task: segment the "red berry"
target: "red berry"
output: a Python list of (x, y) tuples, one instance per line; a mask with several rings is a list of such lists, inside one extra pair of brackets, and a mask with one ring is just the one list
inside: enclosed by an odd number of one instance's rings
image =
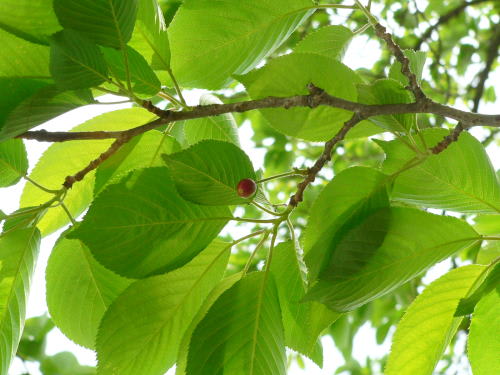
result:
[(255, 181), (251, 179), (247, 178), (242, 180), (238, 183), (237, 187), (237, 191), (239, 196), (245, 198), (249, 198), (256, 194), (257, 189), (257, 185)]

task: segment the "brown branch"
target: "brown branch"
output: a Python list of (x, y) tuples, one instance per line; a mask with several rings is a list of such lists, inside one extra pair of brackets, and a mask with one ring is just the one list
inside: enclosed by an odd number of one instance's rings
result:
[(473, 0), (475, 1), (465, 2), (457, 7), (451, 10), (447, 13), (439, 17), (438, 21), (427, 29), (422, 35), (419, 39), (415, 45), (414, 49), (419, 50), (424, 42), (431, 36), (432, 32), (440, 26), (445, 24), (455, 17), (459, 15), (464, 9), (470, 6), (489, 1), (490, 0)]
[(443, 151), (453, 142), (457, 141), (460, 135), (465, 129), (462, 125), (463, 124), (459, 122), (450, 134), (446, 136), (437, 144), (429, 150), (434, 154), (437, 154)]
[(390, 33), (386, 31), (386, 28), (379, 23), (374, 25), (375, 32), (378, 37), (385, 41), (389, 49), (394, 55), (401, 64), (401, 72), (408, 78), (409, 82), (407, 89), (409, 89), (414, 95), (417, 102), (419, 102), (426, 99), (426, 97), (419, 85), (416, 77), (414, 73), (410, 69), (410, 61), (403, 52), (399, 45), (395, 43)]
[(160, 118), (143, 125), (123, 131), (67, 132), (49, 132), (45, 130), (29, 131), (22, 134), (16, 138), (31, 139), (40, 141), (61, 142), (73, 140), (108, 139), (117, 139), (123, 136), (132, 137), (156, 128), (166, 123), (214, 116), (234, 112), (244, 112), (257, 109), (272, 108), (278, 108), (307, 107), (314, 108), (318, 106), (329, 106), (343, 109), (360, 114), (364, 118), (382, 115), (413, 113), (424, 113), (438, 115), (463, 122), (465, 127), (482, 126), (500, 127), (500, 114), (494, 115), (479, 114), (463, 111), (425, 99), (418, 103), (400, 104), (369, 105), (353, 102), (330, 95), (319, 89), (315, 91), (313, 84), (308, 88), (312, 90), (310, 94), (287, 97), (269, 97), (261, 99), (225, 104), (216, 104), (194, 107), (190, 110), (177, 112), (166, 110), (157, 110)]
[(494, 63), (498, 56), (500, 45), (500, 23), (495, 25), (495, 30), (487, 52), (487, 57), (485, 66), (479, 75), (478, 79), (478, 83), (475, 88), (476, 90), (475, 95), (473, 101), (473, 107), (472, 112), (477, 112), (479, 108), (480, 101), (483, 95), (484, 91), (485, 84), (487, 80), (492, 67)]
[(66, 189), (70, 189), (76, 181), (80, 181), (90, 172), (95, 169), (106, 160), (120, 149), (124, 144), (128, 142), (131, 138), (126, 136), (122, 136), (114, 141), (108, 149), (104, 152), (99, 155), (99, 157), (93, 160), (84, 168), (78, 172), (74, 175), (66, 177), (63, 185)]
[(303, 201), (303, 194), (308, 185), (314, 181), (317, 175), (327, 162), (331, 160), (333, 148), (341, 141), (343, 140), (349, 131), (357, 124), (364, 119), (359, 113), (354, 113), (352, 117), (347, 121), (344, 124), (334, 137), (325, 143), (324, 150), (313, 166), (309, 168), (307, 176), (298, 185), (296, 193), (289, 199), (289, 207), (296, 207), (299, 203)]

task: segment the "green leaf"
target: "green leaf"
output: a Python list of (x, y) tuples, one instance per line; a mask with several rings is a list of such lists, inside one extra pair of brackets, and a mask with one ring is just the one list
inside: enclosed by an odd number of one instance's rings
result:
[(11, 231), (0, 236), (0, 349), (0, 375), (7, 375), (10, 362), (14, 358), (24, 325), (26, 306), (26, 302), (30, 287), (30, 282), (33, 274), (40, 243), (40, 234), (36, 227)]
[[(92, 160), (96, 158), (111, 145), (112, 140), (77, 140), (72, 142), (55, 143), (48, 148), (39, 160), (29, 177), (45, 187), (51, 189), (59, 189), (66, 176), (71, 175), (84, 168)], [(85, 131), (106, 130), (113, 131), (127, 129), (144, 124), (154, 117), (149, 112), (140, 108), (133, 108), (115, 111), (98, 116), (72, 129), (72, 131)], [(84, 211), (93, 198), (93, 189), (95, 173), (91, 172), (81, 181), (77, 183), (68, 191), (64, 201), (71, 214), (76, 217)], [(41, 219), (38, 225), (43, 235), (49, 234), (70, 222), (68, 216), (61, 207), (50, 208), (48, 213)], [(26, 184), (21, 197), (21, 207), (34, 206), (45, 203), (52, 198), (53, 194), (46, 193), (31, 184)]]
[(230, 374), (253, 375), (284, 375), (286, 362), (284, 337), (277, 291), (272, 279), (268, 279), (263, 272), (256, 272), (250, 274), (236, 283), (221, 295), (195, 329), (191, 339), (187, 361), (186, 374), (189, 375), (226, 373)]
[(176, 375), (185, 375), (186, 371), (187, 359), (189, 351), (189, 345), (192, 338), (192, 335), (199, 323), (205, 316), (214, 303), (218, 300), (220, 296), (242, 278), (242, 273), (236, 273), (224, 279), (215, 286), (204, 301), (202, 305), (186, 330), (181, 341), (179, 348), (176, 365)]
[(97, 343), (99, 366), (99, 375), (111, 374), (134, 375), (139, 373), (145, 375), (161, 375), (174, 364), (182, 336), (213, 287), (217, 284), (222, 277), (229, 259), (231, 244), (217, 241), (210, 245), (185, 266), (163, 275), (153, 277), (138, 281), (130, 286), (109, 308), (101, 323)]
[(170, 154), (174, 152), (180, 151), (181, 147), (175, 139), (169, 135), (153, 130), (136, 137), (123, 146), (119, 151), (100, 165), (96, 172), (95, 178), (94, 193), (96, 196), (106, 186), (111, 183), (115, 183), (131, 171), (137, 169), (150, 167), (163, 166), (164, 164), (161, 158), (161, 154)]
[[(362, 223), (363, 218), (378, 209), (389, 206), (386, 188), (388, 178), (377, 170), (364, 167), (354, 167), (345, 170), (338, 174), (323, 190), (311, 208), (308, 222), (304, 236), (304, 246), (306, 254), (306, 259), (309, 269), (309, 279), (314, 280), (329, 261), (336, 244), (347, 231)], [(356, 185), (356, 189), (351, 188)]]
[(164, 70), (170, 69), (170, 49), (167, 30), (163, 14), (157, 0), (145, 0), (139, 2), (139, 5), (136, 24), (129, 45), (139, 52), (145, 59), (157, 69)]
[(172, 54), (172, 68), (177, 79), (182, 86), (217, 89), (229, 82), (229, 77), (233, 74), (245, 74), (279, 47), (289, 36), (313, 11), (309, 0), (275, 0), (235, 1), (186, 0), (179, 9), (168, 29)]
[[(244, 76), (239, 76), (238, 80), (244, 84), (252, 99), (258, 99), (270, 96), (283, 97), (297, 95), (308, 94), (307, 85), (312, 82), (330, 94), (348, 100), (357, 101), (356, 83), (362, 83), (356, 73), (340, 62), (326, 57), (314, 54), (303, 54), (293, 53), (272, 60), (263, 68), (251, 72)], [(325, 106), (320, 106), (313, 109), (296, 107), (287, 109), (281, 108), (261, 109), (264, 116), (275, 129), (281, 133), (299, 138), (314, 141), (321, 141), (328, 140), (336, 134), (346, 120), (350, 118), (352, 113), (346, 110)]]
[(134, 27), (137, 11), (137, 0), (54, 0), (54, 9), (61, 25), (66, 28), (72, 29), (77, 31), (100, 45), (123, 49), (131, 37)]
[[(415, 74), (418, 83), (420, 83), (425, 62), (427, 53), (422, 51), (416, 51), (409, 49), (403, 51), (406, 56), (410, 62), (410, 68), (411, 72)], [(401, 72), (401, 64), (399, 61), (395, 61), (391, 67), (389, 73), (389, 77), (399, 82), (404, 86), (407, 86), (409, 82), (407, 77)]]
[(490, 292), (500, 284), (500, 263), (497, 262), (489, 267), (484, 273), (476, 282), (475, 288), (471, 291), (470, 295), (467, 296), (461, 299), (454, 316), (460, 316), (472, 314), (476, 305), (484, 296)]
[(41, 87), (47, 86), (48, 83), (41, 80), (28, 79), (24, 78), (14, 78), (0, 77), (0, 94), (2, 98), (0, 102), (0, 132), (1, 132), (5, 122), (11, 112), (21, 103), (37, 92)]
[[(184, 132), (187, 142), (191, 145), (203, 140), (208, 139), (218, 140), (233, 143), (237, 146), (240, 146), (239, 142), (237, 125), (234, 116), (230, 113), (218, 116), (214, 116), (191, 120), (187, 121), (184, 126)], [(205, 94), (200, 99), (200, 105), (223, 104), (216, 96), (209, 94)]]
[[(409, 103), (413, 102), (412, 94), (404, 88), (402, 84), (392, 79), (380, 79), (369, 85), (358, 85), (359, 103), (374, 105), (387, 104), (392, 104)], [(386, 115), (371, 117), (369, 120), (378, 126), (389, 131), (406, 133), (415, 127), (416, 123), (416, 114), (396, 114), (392, 115)]]
[(64, 30), (52, 36), (50, 63), (50, 71), (58, 86), (63, 89), (76, 89), (94, 87), (108, 80), (108, 68), (103, 56), (98, 46), (86, 38), (71, 30)]
[(351, 40), (354, 36), (353, 32), (349, 29), (343, 26), (337, 25), (330, 25), (318, 29), (307, 34), (305, 38), (298, 43), (294, 49), (294, 52), (299, 53), (313, 53), (337, 60), (341, 60)]
[[(4, 29), (8, 30), (19, 37), (38, 43), (46, 43), (47, 36), (51, 35), (61, 28), (55, 15), (52, 5), (52, 0), (2, 0), (0, 3), (0, 23)], [(5, 46), (2, 43), (2, 48)]]
[(48, 208), (41, 206), (36, 207), (25, 207), (21, 208), (10, 214), (8, 218), (5, 221), (3, 227), (3, 231), (6, 232), (13, 230), (35, 226), (46, 213)]
[(497, 287), (479, 301), (474, 311), (471, 324), (468, 345), (468, 355), (471, 365), (472, 370), (475, 375), (496, 375), (500, 369), (500, 359), (498, 355), (500, 348), (500, 337), (498, 333), (500, 330), (500, 293), (498, 285)]
[(42, 88), (33, 95), (25, 100), (10, 112), (0, 133), (0, 140), (13, 137), (23, 133), (30, 129), (67, 112), (73, 109), (93, 103), (94, 100), (90, 91), (86, 89), (74, 91), (61, 91), (53, 85), (50, 85)]
[[(15, 77), (50, 78), (50, 74), (48, 69), (49, 57), (49, 47), (38, 45), (19, 38), (0, 28), (0, 40), (2, 47), (0, 50), (0, 77)], [(0, 3), (0, 23), (2, 18), (6, 13), (2, 9), (6, 1)], [(9, 10), (17, 9), (15, 6)]]
[(477, 215), (474, 219), (474, 227), (477, 232), (484, 235), (495, 235), (500, 234), (500, 215)]
[(46, 342), (47, 334), (54, 328), (54, 324), (50, 318), (46, 315), (34, 317), (26, 320), (22, 336), (17, 351), (16, 356), (25, 359), (23, 360), (40, 361), (45, 355)]
[(11, 139), (6, 141), (0, 142), (0, 187), (4, 187), (16, 184), (26, 173), (28, 168), (28, 162), (26, 149), (22, 140), (18, 139)]
[[(346, 311), (351, 310), (390, 292), (418, 275), (434, 264), (448, 257), (458, 251), (471, 247), (480, 243), (481, 237), (465, 222), (452, 217), (436, 215), (414, 209), (398, 207), (393, 207), (388, 214), (389, 220), (388, 225), (383, 227), (385, 236), (381, 245), (373, 249), (370, 242), (363, 237), (364, 232), (360, 233), (359, 243), (356, 243), (356, 237), (348, 238), (354, 247), (349, 251), (354, 255), (357, 250), (362, 260), (362, 267), (353, 273), (343, 272), (333, 273), (322, 272), (318, 281), (309, 291), (305, 299), (320, 301), (335, 311)], [(377, 212), (369, 218), (364, 231), (377, 231), (380, 224), (376, 217), (382, 213)], [(335, 270), (336, 264), (332, 264), (327, 270)], [(368, 254), (369, 258), (365, 259), (364, 254)], [(339, 263), (337, 267), (341, 268), (343, 264)]]
[[(127, 82), (127, 69), (129, 72), (133, 93), (140, 98), (149, 98), (157, 94), (161, 88), (161, 84), (158, 78), (145, 59), (136, 51), (128, 46), (122, 51), (110, 48), (102, 48), (105, 58), (111, 72), (117, 79), (122, 81)], [(125, 54), (126, 52), (127, 63), (125, 63)]]
[(483, 242), (483, 246), (479, 251), (477, 255), (475, 263), (488, 265), (500, 257), (500, 241), (496, 240), (497, 241), (487, 241)]
[(469, 265), (452, 270), (431, 284), (415, 299), (398, 325), (394, 336), (391, 351), (384, 374), (389, 375), (431, 375), (436, 365), (458, 327), (461, 319), (453, 317), (460, 298), (466, 295), (485, 267), (476, 265)]
[(335, 321), (341, 315), (328, 309), (323, 305), (316, 302), (301, 302), (306, 292), (307, 285), (305, 279), (306, 270), (299, 251), (292, 242), (288, 241), (280, 244), (274, 248), (270, 272), (274, 277), (277, 286), (284, 328), (286, 346), (311, 358), (318, 366), (322, 368), (322, 353), (315, 350), (318, 337), (322, 331)]
[(93, 258), (90, 252), (81, 241), (67, 239), (64, 233), (56, 244), (50, 256), (46, 271), (47, 305), (51, 316), (54, 322), (65, 335), (78, 344), (91, 349), (94, 349), (98, 327), (102, 317), (111, 303), (129, 286), (132, 281), (121, 277), (106, 269)]
[(95, 368), (88, 366), (83, 366), (79, 364), (77, 358), (70, 352), (61, 352), (51, 356), (45, 357), (40, 364), (40, 369), (44, 375), (95, 375), (96, 373)]
[(170, 155), (162, 155), (170, 170), (178, 191), (183, 198), (192, 202), (205, 205), (231, 205), (248, 203), (250, 198), (241, 198), (237, 192), (237, 185), (242, 179), (249, 178), (255, 180), (256, 176), (249, 158), (241, 149), (231, 143), (212, 140), (207, 140), (198, 143), (183, 151)]
[[(457, 142), (453, 142), (447, 149), (436, 155), (430, 155), (420, 164), (399, 174), (394, 184), (392, 197), (397, 200), (412, 204), (441, 209), (467, 213), (500, 213), (500, 188), (497, 177), (486, 152), (480, 142), (467, 133), (462, 133)], [(415, 157), (415, 152), (407, 147), (401, 139), (388, 142), (377, 141), (384, 150), (387, 156), (383, 166), (383, 171), (388, 174), (398, 171)], [(418, 136), (415, 140), (421, 150), (434, 146), (450, 133), (444, 129), (428, 129), (421, 132), (427, 146), (422, 145), (422, 140)], [(409, 142), (406, 137), (404, 141)]]
[(182, 199), (176, 190), (167, 168), (147, 168), (130, 173), (117, 184), (108, 186), (93, 202), (81, 225), (67, 237), (81, 239), (89, 248), (97, 260), (108, 268), (122, 275), (132, 277), (143, 277), (172, 270), (187, 263), (212, 241), (228, 221), (229, 211), (226, 207), (217, 207), (197, 206)]

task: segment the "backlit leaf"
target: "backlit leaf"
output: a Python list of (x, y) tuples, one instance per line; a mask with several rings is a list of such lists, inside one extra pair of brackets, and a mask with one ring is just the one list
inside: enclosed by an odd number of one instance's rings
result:
[[(239, 146), (239, 142), (237, 125), (233, 115), (230, 113), (218, 116), (214, 116), (186, 121), (184, 125), (184, 132), (187, 142), (192, 145), (193, 144), (206, 139), (211, 139), (234, 143), (237, 146)], [(222, 102), (214, 95), (206, 94), (201, 97), (199, 105), (222, 104)]]
[[(361, 232), (358, 243), (355, 236), (349, 239), (351, 243), (350, 254), (358, 253), (363, 265), (353, 273), (335, 271), (342, 268), (343, 263), (336, 263), (332, 264), (322, 272), (318, 282), (311, 288), (306, 296), (307, 300), (318, 300), (336, 311), (348, 311), (390, 292), (418, 275), (434, 264), (448, 257), (456, 252), (480, 244), (481, 237), (465, 222), (452, 217), (436, 215), (414, 209), (398, 207), (392, 207), (388, 213), (388, 223), (383, 226), (384, 236), (382, 244), (375, 248), (371, 242), (372, 237), (364, 238), (364, 232)], [(376, 216), (384, 213), (377, 212), (367, 219), (365, 231), (377, 231), (380, 223)], [(368, 259), (364, 258), (368, 253)]]
[(226, 207), (218, 207), (198, 206), (183, 200), (176, 190), (167, 168), (147, 168), (132, 172), (122, 179), (118, 184), (110, 185), (95, 199), (80, 226), (70, 233), (67, 237), (81, 239), (88, 247), (97, 260), (108, 268), (122, 275), (130, 277), (143, 277), (168, 271), (175, 269), (187, 263), (212, 241), (228, 221), (229, 211)]
[[(41, 157), (29, 176), (40, 184), (50, 189), (59, 189), (66, 176), (72, 175), (86, 166), (89, 162), (97, 157), (111, 145), (112, 140), (77, 140), (70, 142), (56, 143), (50, 146)], [(123, 130), (144, 124), (153, 118), (152, 114), (141, 108), (131, 108), (107, 113), (96, 117), (72, 129), (72, 131), (117, 130)], [(82, 213), (91, 201), (93, 197), (93, 188), (95, 176), (95, 172), (91, 172), (81, 181), (75, 184), (68, 192), (64, 201), (71, 214), (76, 217)], [(61, 207), (50, 208), (48, 213), (41, 219), (38, 225), (43, 235), (49, 234), (68, 223), (68, 216)], [(31, 184), (26, 184), (21, 197), (21, 207), (34, 206), (44, 203), (52, 198), (53, 194), (46, 193)]]
[(476, 265), (470, 265), (453, 270), (432, 283), (415, 299), (398, 325), (394, 335), (393, 342), (385, 373), (387, 375), (431, 375), (436, 365), (459, 325), (461, 318), (455, 318), (454, 313), (460, 299), (466, 296), (470, 289), (485, 267)]
[(0, 236), (0, 374), (7, 375), (10, 364), (15, 355), (24, 325), (27, 299), (38, 253), (40, 244), (40, 234), (36, 226), (15, 231), (11, 231)]
[[(430, 155), (420, 164), (398, 175), (395, 181), (392, 194), (393, 198), (407, 203), (421, 205), (428, 207), (467, 213), (500, 213), (500, 187), (497, 177), (486, 152), (480, 142), (464, 131), (460, 136), (457, 142), (453, 142), (442, 152), (436, 155)], [(399, 170), (409, 161), (415, 157), (415, 152), (407, 147), (401, 139), (388, 142), (377, 141), (379, 145), (383, 148), (387, 155), (383, 167), (384, 173), (390, 174)], [(426, 129), (422, 134), (427, 146), (423, 146), (420, 137), (415, 137), (415, 141), (422, 151), (428, 147), (432, 147), (442, 140), (449, 132), (444, 129)]]
[(97, 43), (101, 45), (116, 48), (124, 48), (126, 44), (130, 39), (134, 27), (137, 11), (137, 0), (54, 0), (54, 9), (58, 19), (63, 27), (75, 30)]
[(138, 281), (130, 286), (111, 306), (104, 317), (100, 326), (97, 344), (99, 367), (99, 374), (126, 374), (161, 375), (175, 362), (180, 342), (186, 329), (209, 293), (222, 277), (228, 261), (231, 245), (217, 240), (210, 245), (185, 266), (163, 275), (153, 277)]
[(90, 252), (81, 241), (66, 239), (64, 234), (56, 244), (50, 256), (46, 271), (47, 295), (47, 305), (53, 321), (64, 334), (78, 344), (90, 348), (94, 348), (98, 327), (102, 317), (108, 307), (132, 281), (121, 277), (106, 269), (93, 258)]
[(285, 342), (287, 346), (311, 358), (318, 366), (322, 367), (322, 353), (315, 350), (317, 340), (322, 331), (337, 319), (341, 315), (328, 309), (323, 305), (316, 302), (301, 302), (306, 292), (307, 285), (304, 279), (305, 275), (305, 267), (300, 254), (291, 241), (280, 244), (274, 248), (270, 271), (276, 281), (282, 314), (285, 336)]
[[(12, 34), (0, 28), (0, 42), (2, 47), (0, 50), (0, 77), (26, 77), (44, 79), (50, 78), (50, 74), (48, 69), (49, 61), (49, 47), (29, 42), (19, 38)], [(7, 13), (0, 10), (0, 19)], [(0, 2), (0, 9), (3, 8), (5, 1)], [(17, 7), (12, 7), (11, 10)], [(13, 0), (17, 3), (19, 1)]]
[(174, 74), (182, 86), (216, 89), (225, 85), (232, 74), (245, 74), (282, 44), (301, 22), (312, 13), (310, 0), (248, 0), (236, 1), (186, 0), (180, 7), (168, 29), (172, 54), (172, 66)]
[(86, 38), (71, 30), (64, 30), (52, 36), (52, 40), (50, 62), (50, 70), (52, 75), (60, 88), (65, 89), (76, 89), (94, 87), (108, 80), (108, 68), (101, 51), (98, 46)]
[(74, 91), (61, 91), (53, 85), (41, 88), (41, 89), (18, 105), (8, 116), (3, 127), (0, 132), (0, 139), (5, 139), (16, 136), (53, 118), (68, 112), (73, 109), (95, 102), (90, 91), (86, 89)]
[[(238, 76), (238, 80), (244, 84), (252, 99), (258, 99), (270, 96), (284, 97), (296, 95), (308, 94), (307, 85), (312, 83), (320, 87), (331, 95), (353, 101), (357, 100), (356, 84), (362, 82), (356, 73), (340, 62), (320, 55), (299, 53), (293, 53), (272, 60), (262, 68), (251, 72), (244, 76)], [(287, 109), (281, 108), (273, 108), (260, 110), (264, 116), (275, 129), (284, 134), (312, 141), (319, 141), (328, 140), (336, 134), (346, 120), (350, 118), (352, 113), (346, 110), (325, 106), (320, 106), (314, 109), (296, 107)], [(363, 126), (355, 127), (354, 131), (363, 131)]]
[(12, 185), (16, 183), (26, 174), (28, 167), (28, 162), (26, 149), (22, 140), (18, 139), (11, 139), (6, 141), (0, 142), (0, 187), (4, 187)]
[[(406, 56), (410, 62), (410, 69), (412, 73), (414, 73), (419, 83), (421, 79), (423, 70), (425, 64), (426, 56), (426, 52), (407, 49), (403, 51)], [(391, 67), (389, 73), (389, 77), (396, 80), (405, 86), (408, 85), (408, 79), (401, 71), (401, 65), (399, 61), (395, 61)]]
[[(372, 105), (387, 104), (405, 104), (413, 102), (412, 94), (405, 89), (401, 83), (391, 79), (380, 79), (369, 85), (358, 85), (359, 102)], [(381, 127), (390, 131), (403, 133), (407, 132), (415, 126), (416, 122), (416, 114), (395, 114), (393, 115), (385, 115), (372, 117), (368, 120)]]
[[(161, 84), (158, 78), (146, 61), (140, 54), (131, 47), (127, 46), (126, 50), (118, 50), (111, 48), (103, 48), (105, 58), (111, 72), (116, 78), (123, 82), (126, 87), (127, 79), (127, 68), (129, 72), (132, 88), (135, 95), (142, 98), (149, 98), (157, 94), (160, 90)], [(127, 65), (125, 62), (125, 51), (126, 51)]]
[(144, 0), (139, 2), (138, 9), (137, 19), (132, 37), (129, 44), (137, 51), (151, 64), (157, 69), (166, 70), (170, 68), (170, 49), (167, 31), (163, 14), (157, 0)]
[(115, 154), (100, 165), (96, 172), (94, 190), (96, 195), (107, 185), (111, 183), (115, 183), (131, 171), (136, 169), (143, 168), (161, 166), (165, 165), (160, 155), (180, 151), (180, 146), (174, 138), (166, 134), (153, 130), (136, 137), (126, 144)]
[(500, 337), (497, 332), (500, 332), (500, 289), (497, 284), (497, 287), (479, 301), (472, 316), (468, 345), (468, 355), (474, 375), (496, 375), (500, 369), (500, 360), (498, 354), (500, 350)]
[(163, 158), (168, 166), (180, 195), (187, 200), (204, 205), (230, 205), (248, 203), (250, 199), (241, 197), (237, 194), (237, 185), (243, 179), (250, 178), (256, 180), (255, 172), (248, 156), (239, 148), (231, 143), (212, 140), (207, 140), (198, 143), (183, 151), (170, 155), (164, 155)]
[(3, 28), (11, 30), (11, 32), (21, 38), (39, 43), (47, 43), (47, 37), (62, 28), (60, 27), (52, 6), (53, 0), (2, 0), (0, 3), (0, 23)]
[(354, 35), (350, 29), (340, 25), (332, 25), (328, 26), (322, 27), (310, 33), (301, 41), (297, 45), (294, 49), (295, 52), (300, 53), (315, 53), (332, 59), (341, 60), (350, 42)]
[(191, 339), (187, 361), (186, 375), (216, 374), (222, 371), (229, 374), (254, 375), (284, 375), (286, 362), (284, 337), (277, 291), (272, 279), (268, 279), (262, 271), (249, 274), (221, 295), (195, 329)]
[[(314, 280), (329, 261), (337, 243), (348, 230), (361, 224), (365, 217), (379, 209), (389, 205), (386, 186), (388, 179), (385, 175), (374, 169), (363, 167), (354, 167), (345, 170), (338, 174), (323, 190), (311, 208), (309, 220), (305, 232), (304, 244), (310, 280)], [(355, 185), (356, 189), (351, 188)]]

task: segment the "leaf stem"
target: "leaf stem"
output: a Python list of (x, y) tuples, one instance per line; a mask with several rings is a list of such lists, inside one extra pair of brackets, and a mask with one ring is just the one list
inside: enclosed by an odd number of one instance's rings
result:
[(56, 194), (60, 193), (61, 189), (57, 190), (49, 189), (44, 187), (36, 182), (26, 175), (22, 177), (23, 178), (38, 188), (44, 191), (45, 192), (52, 194)]
[(68, 217), (70, 220), (73, 226), (77, 225), (76, 224), (76, 223), (75, 219), (74, 219), (66, 205), (65, 205), (61, 200), (60, 205), (65, 212)]
[(248, 271), (255, 256), (258, 251), (263, 245), (269, 236), (270, 232), (269, 230), (264, 230), (264, 234), (259, 242), (256, 246), (254, 250), (251, 254), (245, 265), (243, 272), (245, 275)]
[(168, 67), (167, 71), (174, 85), (176, 91), (183, 105), (183, 107), (187, 107), (187, 104), (182, 94), (182, 90), (181, 90), (175, 77), (173, 74), (172, 70), (169, 68)]
[(261, 210), (272, 215), (277, 216), (282, 216), (282, 213), (275, 212), (266, 208), (263, 206), (254, 201), (252, 201), (251, 204), (255, 206)]
[(176, 105), (180, 107), (186, 107), (183, 103), (179, 102), (179, 101), (169, 94), (163, 91), (160, 91), (156, 94), (160, 97), (167, 100)]
[(286, 172), (256, 181), (257, 185), (258, 184), (269, 181), (275, 179), (292, 176), (298, 176), (302, 177), (307, 175), (308, 171), (307, 169), (302, 170), (296, 169), (292, 171)]
[(291, 239), (295, 246), (296, 243), (296, 240), (295, 231), (292, 223), (289, 217), (287, 217), (286, 222), (290, 232)]

